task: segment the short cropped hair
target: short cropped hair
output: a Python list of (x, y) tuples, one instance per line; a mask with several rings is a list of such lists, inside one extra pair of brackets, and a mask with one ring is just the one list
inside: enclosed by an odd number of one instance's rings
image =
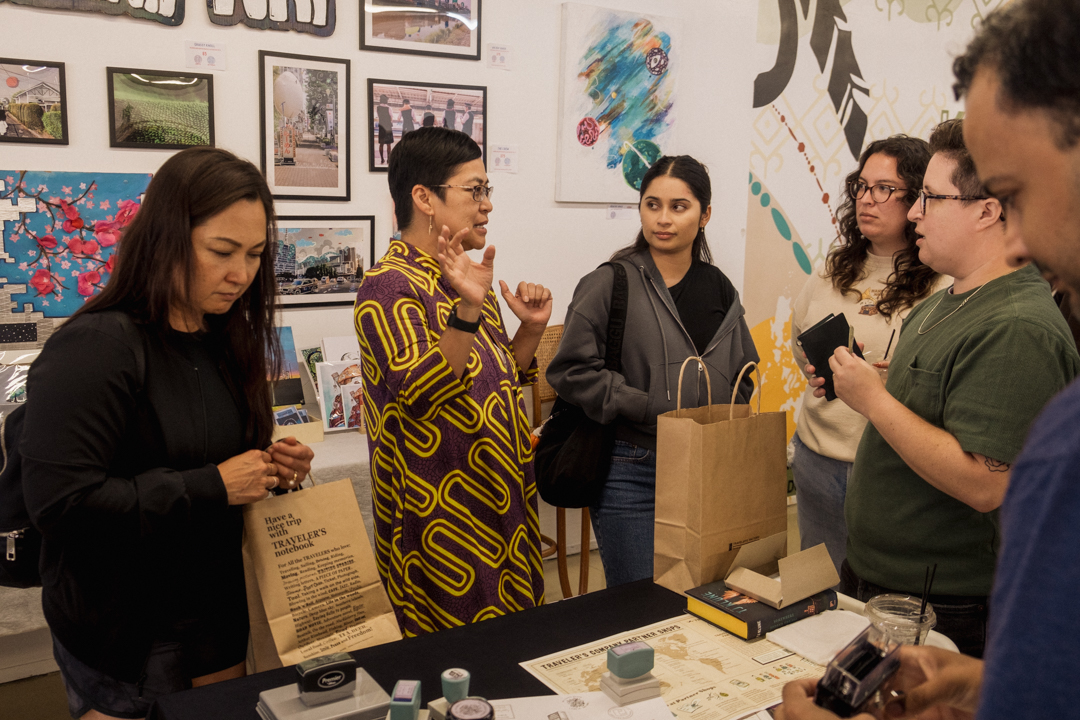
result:
[(974, 163), (964, 143), (962, 124), (962, 119), (956, 118), (940, 123), (932, 132), (929, 141), (930, 154), (941, 154), (955, 162), (956, 166), (950, 178), (952, 183), (962, 195), (988, 197), (988, 193), (978, 178)]
[(445, 198), (445, 189), (433, 187), (446, 183), (460, 165), (482, 157), (482, 151), (475, 141), (465, 133), (447, 128), (423, 127), (404, 135), (390, 153), (388, 175), (389, 189), (395, 205), (395, 214), (399, 229), (403, 231), (411, 224), (413, 212), (412, 189), (417, 185), (431, 188), (441, 200)]
[(1057, 0), (1021, 0), (990, 13), (963, 54), (954, 60), (953, 69), (957, 81), (953, 87), (958, 100), (968, 91), (979, 68), (994, 69), (1000, 81), (999, 101), (1005, 109), (1039, 109), (1047, 111), (1058, 130), (1055, 142), (1062, 149), (1070, 149), (1080, 140), (1080, 3)]

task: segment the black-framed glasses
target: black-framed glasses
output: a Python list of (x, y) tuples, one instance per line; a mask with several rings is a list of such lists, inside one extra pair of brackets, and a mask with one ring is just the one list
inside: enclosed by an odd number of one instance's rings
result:
[(457, 188), (471, 190), (473, 200), (479, 203), (486, 198), (490, 199), (494, 188), (490, 185), (454, 185), (445, 184), (432, 186), (438, 188)]
[(880, 203), (887, 202), (894, 192), (907, 192), (907, 188), (900, 188), (883, 184), (879, 184), (870, 186), (863, 180), (853, 181), (848, 183), (848, 190), (850, 195), (855, 199), (861, 199), (866, 193), (869, 190), (874, 201)]
[(945, 195), (928, 193), (924, 189), (919, 192), (918, 200), (921, 206), (921, 214), (926, 215), (927, 200), (931, 199), (946, 200), (973, 201), (990, 199), (986, 196), (960, 195)]

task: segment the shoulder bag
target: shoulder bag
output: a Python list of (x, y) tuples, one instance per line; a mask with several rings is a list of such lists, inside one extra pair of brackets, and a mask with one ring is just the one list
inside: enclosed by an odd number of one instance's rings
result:
[[(581, 408), (557, 396), (548, 420), (543, 424), (534, 457), (534, 466), (538, 491), (545, 502), (557, 507), (578, 508), (590, 506), (598, 500), (609, 471), (615, 439), (615, 423), (604, 425), (589, 418)], [(628, 300), (628, 282), (625, 268), (618, 262), (611, 264), (615, 271), (605, 348), (605, 369), (615, 372), (621, 371), (621, 354)]]

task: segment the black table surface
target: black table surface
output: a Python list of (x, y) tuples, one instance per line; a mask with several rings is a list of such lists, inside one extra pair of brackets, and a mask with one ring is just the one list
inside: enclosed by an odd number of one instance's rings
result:
[[(423, 705), (442, 696), (440, 676), (445, 669), (457, 667), (470, 671), (470, 694), (496, 699), (554, 694), (550, 689), (520, 667), (519, 663), (668, 619), (685, 612), (685, 598), (645, 579), (467, 626), (351, 652), (356, 661), (389, 693), (398, 679), (420, 680)], [(262, 691), (297, 681), (297, 673), (291, 666), (175, 694), (160, 699), (151, 710), (149, 720), (259, 719), (255, 708)]]

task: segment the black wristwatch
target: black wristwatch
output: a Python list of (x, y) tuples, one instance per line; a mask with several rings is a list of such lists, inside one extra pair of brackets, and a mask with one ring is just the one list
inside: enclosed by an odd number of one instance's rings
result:
[(464, 332), (475, 334), (479, 329), (481, 323), (479, 319), (474, 322), (468, 322), (457, 317), (457, 305), (455, 304), (448, 315), (447, 322), (447, 328), (451, 327)]

